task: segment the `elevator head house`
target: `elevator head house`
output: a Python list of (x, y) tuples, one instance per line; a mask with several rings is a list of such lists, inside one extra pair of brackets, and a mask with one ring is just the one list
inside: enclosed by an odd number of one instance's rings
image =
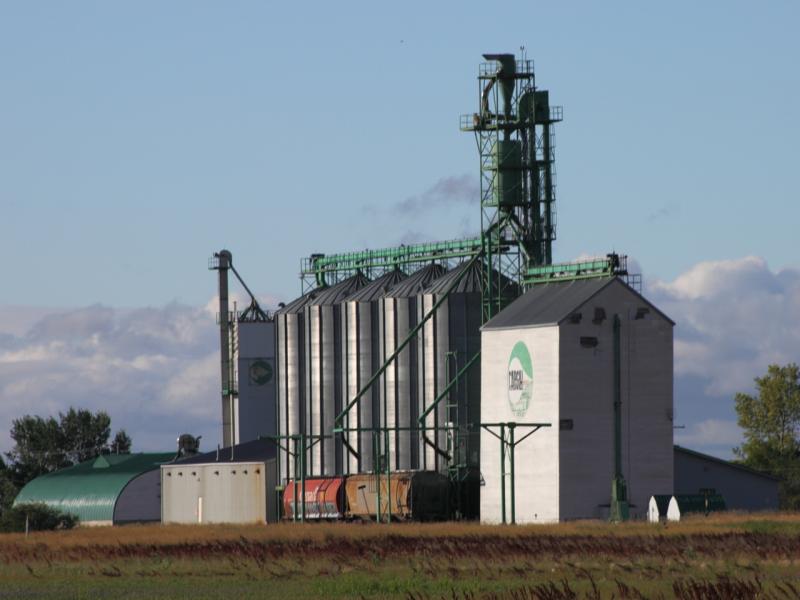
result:
[(481, 430), (481, 472), (486, 482), (481, 494), (481, 519), (486, 522), (503, 522), (515, 501), (516, 522), (551, 522), (582, 518), (606, 518), (613, 503), (612, 483), (621, 480), (627, 483), (626, 505), (632, 517), (644, 517), (650, 496), (673, 493), (673, 321), (618, 277), (538, 284), (482, 326), (481, 423), (516, 423), (517, 441), (527, 433), (523, 423), (550, 423), (553, 427), (543, 428), (515, 446), (514, 478), (508, 476), (510, 447), (496, 439), (497, 432), (485, 427)]

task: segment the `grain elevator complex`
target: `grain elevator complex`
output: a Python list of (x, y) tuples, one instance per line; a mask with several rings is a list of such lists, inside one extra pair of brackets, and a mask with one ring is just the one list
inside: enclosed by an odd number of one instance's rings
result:
[(507, 54), (486, 54), (479, 68), (475, 111), (461, 117), (460, 128), (475, 137), (479, 157), (481, 230), (478, 237), (337, 254), (312, 254), (301, 262), (301, 295), (268, 314), (254, 300), (243, 312), (228, 305), (228, 278), (231, 271), (239, 280), (230, 251), (217, 252), (209, 266), (219, 272), (223, 445), (227, 448), (258, 440), (274, 445), (274, 458), (258, 464), (275, 471), (266, 493), (282, 517), (294, 520), (356, 518), (381, 520), (462, 518), (493, 522), (550, 522), (568, 519), (645, 517), (650, 496), (673, 494), (673, 446), (672, 321), (639, 294), (639, 279), (627, 272), (626, 257), (615, 254), (566, 264), (552, 263), (552, 247), (556, 237), (555, 124), (563, 118), (561, 108), (551, 105), (548, 91), (537, 88), (532, 61)]

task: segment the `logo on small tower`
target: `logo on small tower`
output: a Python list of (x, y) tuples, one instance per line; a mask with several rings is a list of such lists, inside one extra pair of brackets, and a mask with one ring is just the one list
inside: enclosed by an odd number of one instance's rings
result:
[(261, 386), (271, 381), (273, 376), (273, 366), (265, 359), (256, 359), (250, 364), (249, 371), (249, 379), (250, 385), (257, 386)]
[(514, 416), (521, 417), (525, 415), (529, 407), (532, 396), (533, 386), (533, 370), (531, 357), (527, 347), (523, 342), (519, 341), (515, 344), (510, 355), (508, 366), (508, 402)]

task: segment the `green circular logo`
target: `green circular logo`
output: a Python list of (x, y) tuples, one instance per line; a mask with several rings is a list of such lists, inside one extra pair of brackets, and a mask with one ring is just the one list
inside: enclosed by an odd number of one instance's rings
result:
[(529, 407), (532, 396), (533, 386), (533, 370), (531, 357), (527, 347), (522, 341), (515, 343), (509, 358), (508, 369), (508, 401), (512, 412), (517, 418), (525, 415)]
[(255, 385), (260, 386), (265, 384), (272, 380), (273, 374), (273, 368), (270, 363), (263, 359), (259, 359), (252, 362), (249, 368), (249, 377), (252, 384)]

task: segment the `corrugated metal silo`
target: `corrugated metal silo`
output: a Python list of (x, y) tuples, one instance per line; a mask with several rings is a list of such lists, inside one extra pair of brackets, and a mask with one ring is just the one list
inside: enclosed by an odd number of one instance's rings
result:
[[(456, 267), (426, 288), (419, 304), (419, 318), (429, 311), (459, 276), (464, 275), (423, 328), (423, 352), (421, 366), (420, 390), (418, 396), (418, 414), (422, 415), (455, 376), (480, 350), (480, 329), (482, 316), (481, 293), (483, 277), (483, 264), (477, 262)], [(480, 363), (474, 365), (425, 419), (425, 428), (441, 428), (448, 423), (458, 423), (461, 434), (458, 439), (458, 447), (448, 448), (447, 431), (439, 429), (434, 437), (433, 431), (426, 431), (426, 437), (420, 437), (420, 469), (444, 471), (448, 465), (443, 452), (454, 452), (453, 463), (460, 465), (478, 465), (480, 432), (467, 432), (467, 424), (480, 421)]]
[[(380, 334), (383, 322), (383, 314), (379, 302), (390, 288), (407, 277), (401, 270), (392, 270), (346, 298), (343, 325), (346, 346), (343, 387), (345, 392), (344, 402), (349, 403), (382, 365), (385, 358)], [(376, 382), (347, 415), (345, 426), (349, 428), (359, 427), (364, 428), (380, 426), (378, 417), (380, 413), (380, 383)], [(361, 473), (374, 470), (373, 460), (372, 433), (367, 431), (357, 434), (353, 432), (345, 435), (348, 442), (358, 453), (358, 457), (348, 453), (350, 459), (345, 462), (349, 473)]]
[[(279, 421), (278, 432), (280, 436), (297, 435), (305, 430), (305, 396), (304, 383), (306, 378), (305, 331), (304, 307), (315, 298), (319, 290), (313, 290), (280, 308), (276, 313), (278, 345), (277, 349)], [(294, 460), (288, 451), (294, 451), (293, 443), (283, 439), (280, 444), (288, 449), (280, 454), (281, 480), (294, 477)]]
[(313, 444), (309, 453), (308, 473), (314, 475), (334, 475), (343, 471), (343, 446), (331, 437), (320, 440), (315, 436), (325, 435), (332, 436), (335, 417), (344, 407), (341, 379), (345, 345), (342, 336), (342, 303), (345, 298), (370, 282), (361, 272), (332, 286), (320, 291), (304, 308), (307, 323), (306, 340), (306, 355), (308, 359), (308, 370), (306, 394), (307, 433), (311, 435)]
[[(416, 425), (419, 353), (422, 348), (420, 335), (401, 352), (386, 371), (384, 379), (384, 395), (381, 419), (387, 428), (398, 428), (389, 435), (389, 461), (392, 470), (418, 468), (419, 460), (416, 443), (412, 444), (412, 440), (418, 440), (418, 433), (400, 429)], [(423, 289), (445, 273), (445, 269), (439, 264), (430, 264), (396, 285), (388, 292), (383, 300), (384, 325), (383, 342), (386, 356), (390, 355), (417, 324), (419, 296)]]

